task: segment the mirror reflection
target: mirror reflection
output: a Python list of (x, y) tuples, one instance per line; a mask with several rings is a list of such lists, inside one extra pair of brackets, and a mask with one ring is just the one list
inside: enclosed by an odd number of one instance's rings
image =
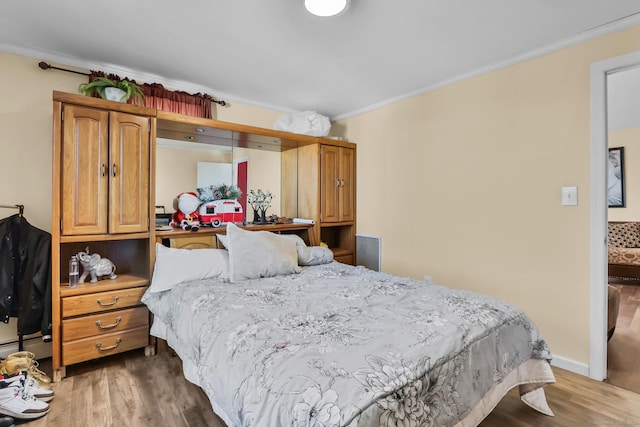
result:
[[(283, 197), (284, 192), (290, 195), (296, 193), (291, 191), (290, 182), (297, 182), (297, 175), (291, 176), (292, 171), (297, 174), (296, 166), (292, 166), (295, 149), (288, 149), (286, 156), (287, 160), (283, 162), (283, 153), (276, 151), (271, 147), (258, 146), (252, 147), (229, 146), (160, 138), (156, 138), (156, 206), (163, 206), (166, 213), (174, 212), (174, 199), (183, 192), (197, 192), (197, 188), (226, 185), (235, 185), (242, 191), (242, 195), (238, 200), (242, 205), (246, 221), (251, 222), (253, 218), (253, 212), (246, 199), (248, 191), (261, 189), (265, 191), (269, 190), (274, 196), (273, 203), (266, 215), (297, 217), (297, 205), (291, 196)], [(283, 178), (283, 163), (287, 171), (286, 182)], [(283, 192), (283, 182), (288, 187)]]

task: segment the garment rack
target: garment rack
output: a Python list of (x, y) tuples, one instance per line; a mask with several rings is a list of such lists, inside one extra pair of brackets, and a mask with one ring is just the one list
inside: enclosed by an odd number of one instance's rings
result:
[[(19, 215), (22, 217), (24, 213), (24, 205), (20, 204), (11, 205), (1, 204), (0, 203), (0, 208), (14, 209), (18, 209), (19, 211)], [(24, 345), (24, 338), (22, 334), (18, 334), (18, 351), (23, 351)]]
[(0, 208), (14, 209), (18, 209), (19, 211), (19, 215), (21, 215), (22, 216), (24, 212), (24, 205), (20, 204), (10, 205), (2, 204), (1, 203)]

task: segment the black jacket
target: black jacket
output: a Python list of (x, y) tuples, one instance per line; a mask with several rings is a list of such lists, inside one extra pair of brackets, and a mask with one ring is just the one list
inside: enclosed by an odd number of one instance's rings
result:
[(18, 317), (18, 335), (28, 335), (41, 331), (43, 336), (50, 336), (52, 327), (51, 320), (51, 238), (50, 234), (33, 226), (21, 215), (17, 214), (0, 220), (0, 320), (8, 323), (10, 317)]

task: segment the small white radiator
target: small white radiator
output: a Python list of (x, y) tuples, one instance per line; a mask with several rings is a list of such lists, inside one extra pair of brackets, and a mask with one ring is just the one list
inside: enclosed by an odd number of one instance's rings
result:
[(361, 265), (375, 271), (380, 271), (381, 267), (381, 238), (378, 236), (369, 236), (356, 234), (356, 265)]

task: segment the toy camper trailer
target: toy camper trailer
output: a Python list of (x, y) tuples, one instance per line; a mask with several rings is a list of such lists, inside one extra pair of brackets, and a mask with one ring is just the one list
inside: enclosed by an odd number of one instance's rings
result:
[(242, 206), (237, 200), (222, 199), (203, 203), (199, 208), (200, 220), (202, 224), (218, 227), (223, 223), (234, 222), (243, 222), (244, 216)]

